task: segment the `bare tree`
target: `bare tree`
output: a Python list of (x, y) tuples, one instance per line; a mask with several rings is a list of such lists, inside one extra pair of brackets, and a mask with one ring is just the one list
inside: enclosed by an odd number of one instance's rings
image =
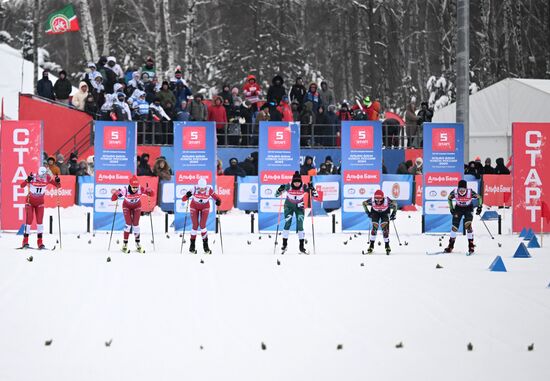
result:
[(103, 44), (102, 49), (102, 55), (106, 56), (110, 55), (111, 48), (109, 35), (110, 29), (108, 15), (107, 0), (100, 0), (101, 16), (101, 27)]
[(87, 40), (87, 42), (91, 56), (91, 61), (97, 60), (99, 56), (98, 53), (97, 42), (94, 29), (94, 26), (88, 2), (88, 0), (80, 0), (80, 5), (82, 25), (82, 29), (86, 29), (83, 33), (83, 37)]
[(172, 20), (169, 0), (163, 0), (164, 25), (165, 35), (166, 39), (167, 55), (167, 62), (169, 70), (174, 70), (175, 66), (176, 46), (174, 43), (174, 37), (172, 31), (172, 26), (171, 24)]

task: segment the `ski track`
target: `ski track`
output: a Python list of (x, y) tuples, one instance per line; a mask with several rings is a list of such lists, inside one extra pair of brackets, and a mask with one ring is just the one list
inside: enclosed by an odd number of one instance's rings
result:
[[(142, 241), (148, 253), (120, 253), (120, 233), (115, 232), (110, 253), (107, 233), (85, 234), (85, 208), (78, 207), (62, 210), (63, 250), (33, 252), (34, 262), (27, 262), (28, 252), (13, 249), (20, 244), (21, 236), (0, 233), (0, 380), (168, 380), (179, 379), (208, 380), (364, 380), (370, 378), (382, 380), (550, 380), (550, 331), (547, 327), (550, 315), (550, 256), (548, 249), (530, 249), (532, 259), (511, 258), (521, 239), (509, 233), (510, 215), (505, 212), (503, 229), (507, 234), (491, 239), (476, 217), (476, 254), (425, 255), (426, 250), (438, 250), (441, 235), (419, 235), (421, 213), (399, 213), (396, 223), (404, 246), (399, 245), (391, 229), (392, 253), (388, 257), (377, 243), (373, 254), (361, 255), (368, 245), (368, 234), (330, 233), (330, 218), (315, 217), (317, 255), (297, 255), (298, 238), (291, 232), (288, 253), (272, 255), (275, 235), (245, 233), (250, 229), (249, 216), (237, 211), (222, 216), (225, 255), (221, 251), (219, 236), (210, 234), (212, 255), (187, 254), (188, 234), (183, 255), (179, 254), (181, 236), (170, 230), (168, 239), (161, 230), (155, 233), (156, 253), (152, 249), (149, 223), (143, 225)], [(509, 272), (495, 273), (486, 270), (496, 255), (501, 255)], [(164, 227), (164, 214), (155, 213), (155, 229)], [(54, 247), (57, 231), (45, 235), (45, 244)], [(305, 224), (308, 249), (312, 250), (311, 223)], [(467, 239), (459, 234), (455, 250), (464, 250)], [(470, 352), (465, 349), (470, 341), (475, 348)], [(54, 339), (50, 347), (43, 344), (47, 339)], [(46, 210), (46, 218), (57, 211)], [(526, 350), (534, 342), (535, 351)], [(403, 341), (403, 349), (394, 347)], [(129, 246), (135, 247), (131, 236)]]

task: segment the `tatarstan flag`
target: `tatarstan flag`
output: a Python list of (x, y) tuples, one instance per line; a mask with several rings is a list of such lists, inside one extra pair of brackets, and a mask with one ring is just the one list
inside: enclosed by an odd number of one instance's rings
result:
[(70, 4), (60, 10), (49, 14), (45, 26), (45, 32), (48, 34), (59, 34), (67, 32), (79, 31), (80, 30), (77, 17), (76, 16), (73, 5)]

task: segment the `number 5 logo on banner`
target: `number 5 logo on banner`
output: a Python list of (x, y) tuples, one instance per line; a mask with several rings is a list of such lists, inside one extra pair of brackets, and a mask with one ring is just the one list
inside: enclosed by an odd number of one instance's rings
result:
[(192, 126), (190, 127), (185, 127), (182, 129), (183, 133), (183, 150), (202, 150), (206, 149), (206, 131), (205, 127), (198, 127)]
[(104, 145), (104, 149), (126, 150), (126, 128), (117, 126), (106, 126), (104, 129), (104, 137), (103, 141)]
[(373, 149), (374, 145), (373, 137), (374, 133), (372, 126), (351, 126), (350, 133), (350, 147), (353, 149)]
[(433, 128), (432, 133), (432, 151), (455, 151), (455, 128)]
[(291, 137), (290, 128), (286, 127), (268, 127), (268, 149), (273, 150), (291, 150)]

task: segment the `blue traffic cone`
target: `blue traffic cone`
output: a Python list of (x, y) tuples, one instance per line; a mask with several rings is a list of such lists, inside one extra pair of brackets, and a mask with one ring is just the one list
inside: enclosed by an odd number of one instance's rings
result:
[(530, 258), (531, 256), (527, 248), (523, 242), (522, 241), (516, 250), (515, 254), (512, 256), (515, 258)]
[(497, 256), (492, 263), (489, 268), (490, 271), (501, 272), (507, 272), (506, 268), (502, 259), (501, 256)]

